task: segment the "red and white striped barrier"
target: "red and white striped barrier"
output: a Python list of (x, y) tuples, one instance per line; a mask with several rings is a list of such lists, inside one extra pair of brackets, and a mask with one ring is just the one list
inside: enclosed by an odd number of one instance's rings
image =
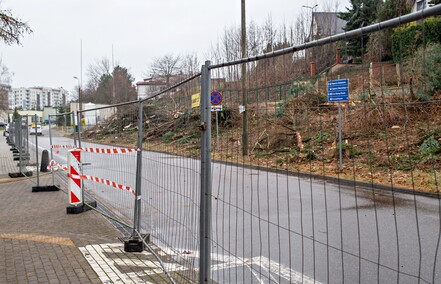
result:
[[(72, 147), (75, 148), (68, 151), (68, 162), (67, 167), (60, 164), (53, 160), (49, 163), (48, 168), (52, 170), (53, 166), (55, 165), (65, 171), (68, 171), (67, 175), (68, 177), (68, 188), (69, 202), (71, 205), (75, 205), (83, 203), (82, 196), (83, 184), (82, 180), (89, 180), (100, 183), (120, 189), (129, 191), (134, 195), (136, 195), (136, 191), (132, 188), (109, 180), (88, 175), (81, 175), (81, 151), (92, 153), (109, 154), (120, 154), (131, 153), (141, 151), (141, 149), (113, 148), (100, 148), (78, 147), (79, 148)], [(52, 145), (53, 148), (71, 148), (71, 145)]]
[(60, 149), (74, 149), (77, 147), (74, 145), (51, 145), (51, 148), (56, 149), (56, 152), (54, 153), (58, 154), (60, 153)]
[(136, 194), (134, 189), (131, 188), (131, 187), (116, 183), (116, 182), (104, 179), (91, 176), (87, 175), (84, 175), (80, 178), (93, 181), (117, 188), (122, 190), (126, 190), (130, 192), (135, 195)]
[(100, 183), (117, 188), (122, 190), (126, 190), (130, 192), (134, 195), (136, 195), (136, 194), (135, 190), (131, 188), (131, 187), (116, 183), (116, 182), (88, 175), (78, 175), (68, 174), (68, 176), (76, 179), (87, 180), (89, 180)]
[(73, 149), (77, 147), (74, 145), (51, 145), (51, 148), (56, 148), (54, 149), (62, 148)]
[(141, 151), (141, 149), (121, 148), (90, 148), (78, 147), (80, 148), (76, 148), (76, 149), (81, 151), (93, 153), (110, 154), (120, 154), (131, 153)]
[[(62, 165), (53, 160), (51, 160), (47, 168), (52, 171), (58, 171), (56, 170), (60, 169), (64, 171), (67, 171), (68, 169), (68, 167), (64, 165)], [(58, 168), (54, 169), (54, 167), (55, 166)]]
[(69, 203), (72, 205), (83, 204), (82, 195), (82, 180), (80, 175), (81, 171), (81, 152), (77, 149), (73, 149), (68, 151), (68, 180), (68, 189)]
[(73, 145), (51, 145), (51, 148), (58, 149), (62, 148), (71, 149), (76, 149), (80, 151), (88, 152), (92, 153), (111, 154), (120, 154), (131, 153), (141, 151), (141, 149), (137, 148), (102, 148), (82, 147), (77, 147)]

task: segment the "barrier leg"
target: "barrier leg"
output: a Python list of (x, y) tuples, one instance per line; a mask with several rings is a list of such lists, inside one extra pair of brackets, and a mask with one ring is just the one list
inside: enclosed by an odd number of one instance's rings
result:
[[(45, 192), (58, 191), (61, 189), (60, 188), (53, 184), (54, 185), (48, 185), (42, 186), (38, 184), (37, 186), (33, 186), (32, 188), (32, 192)], [(42, 153), (42, 157), (40, 169), (41, 172), (47, 172), (47, 168), (49, 163), (49, 155), (47, 150), (44, 150)], [(38, 161), (37, 159), (37, 163), (38, 165)]]

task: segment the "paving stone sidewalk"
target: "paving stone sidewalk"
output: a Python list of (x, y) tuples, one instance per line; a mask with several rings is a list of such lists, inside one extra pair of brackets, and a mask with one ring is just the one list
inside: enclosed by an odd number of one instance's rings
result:
[[(66, 215), (67, 196), (63, 191), (49, 192), (32, 192), (32, 188), (35, 184), (35, 177), (11, 179), (6, 175), (11, 171), (17, 171), (16, 162), (12, 161), (12, 155), (3, 135), (0, 140), (0, 283), (164, 283), (168, 282), (155, 258), (149, 252), (126, 254), (123, 250), (123, 245), (119, 239), (123, 235), (111, 223), (95, 211), (89, 211), (76, 215)], [(49, 184), (52, 179), (48, 173), (40, 177), (41, 184)]]

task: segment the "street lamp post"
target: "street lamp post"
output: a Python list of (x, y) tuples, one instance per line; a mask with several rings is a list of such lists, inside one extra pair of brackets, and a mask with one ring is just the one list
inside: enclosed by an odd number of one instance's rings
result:
[[(75, 132), (76, 132), (78, 136), (77, 137), (79, 145), (80, 146), (81, 146), (80, 137), (79, 130), (80, 132), (81, 116), (82, 105), (81, 98), (81, 84), (79, 78), (75, 76), (72, 77), (78, 81), (78, 109), (74, 115), (73, 119), (75, 120), (73, 121), (77, 120), (77, 122), (75, 126)], [(75, 133), (74, 136), (75, 138)]]
[[(314, 40), (313, 28), (314, 20), (314, 9), (319, 5), (317, 4), (311, 7), (311, 6), (302, 5), (303, 8), (306, 8), (311, 9), (311, 23), (309, 31), (309, 34), (306, 40), (308, 42), (310, 42)], [(305, 63), (305, 67), (309, 66), (308, 65), (309, 57), (314, 57), (313, 56), (313, 48), (312, 51), (309, 52), (309, 56), (308, 56), (307, 51), (306, 49), (304, 55)], [(314, 62), (310, 62), (311, 66), (310, 65), (311, 71), (311, 76), (314, 76), (315, 74), (315, 64)]]
[(313, 29), (314, 13), (314, 9), (319, 5), (317, 4), (311, 7), (311, 6), (302, 5), (303, 8), (306, 8), (311, 9), (311, 24), (309, 34), (309, 41), (312, 41), (313, 39), (313, 33), (312, 35)]
[(78, 81), (78, 97), (79, 111), (83, 110), (82, 109), (81, 100), (81, 86), (79, 78), (75, 76), (72, 77)]

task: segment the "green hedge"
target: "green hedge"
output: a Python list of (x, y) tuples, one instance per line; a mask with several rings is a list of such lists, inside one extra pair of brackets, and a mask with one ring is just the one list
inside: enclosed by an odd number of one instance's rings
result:
[(401, 57), (405, 57), (412, 54), (417, 50), (417, 48), (428, 43), (441, 43), (441, 18), (429, 18), (422, 23), (412, 24), (406, 27), (402, 28), (398, 28), (394, 30), (392, 37), (392, 50), (393, 58), (395, 62), (399, 62), (401, 59)]

